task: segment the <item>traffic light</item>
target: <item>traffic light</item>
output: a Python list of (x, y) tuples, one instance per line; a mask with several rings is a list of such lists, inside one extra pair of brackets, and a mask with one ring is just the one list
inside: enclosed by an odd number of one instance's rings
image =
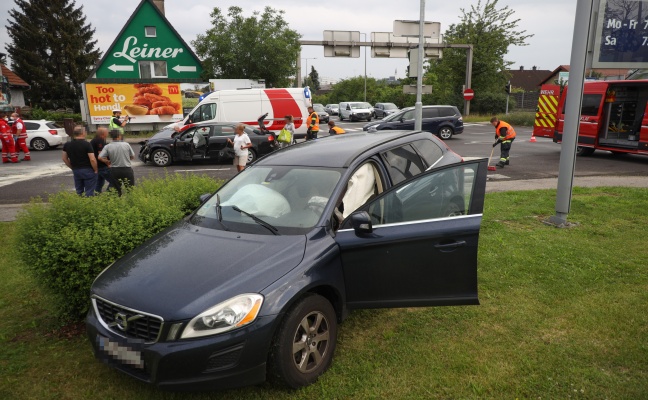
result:
[(512, 93), (511, 92), (511, 85), (509, 81), (505, 86), (505, 92), (508, 94)]

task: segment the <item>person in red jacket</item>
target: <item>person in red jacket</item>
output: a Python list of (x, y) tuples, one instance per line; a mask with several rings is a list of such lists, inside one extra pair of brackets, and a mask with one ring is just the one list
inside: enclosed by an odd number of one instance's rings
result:
[(10, 115), (14, 122), (12, 127), (12, 133), (17, 140), (16, 143), (16, 154), (18, 155), (21, 150), (25, 154), (21, 161), (31, 161), (30, 152), (26, 142), (27, 142), (27, 131), (24, 123), (17, 112)]
[(13, 135), (10, 127), (6, 120), (6, 112), (0, 110), (0, 140), (2, 144), (2, 163), (18, 163), (18, 157), (15, 148), (15, 143)]
[(511, 125), (503, 121), (499, 121), (497, 117), (492, 117), (490, 121), (495, 128), (495, 137), (496, 141), (493, 145), (494, 148), (499, 144), (501, 144), (501, 150), (500, 161), (496, 165), (501, 168), (510, 164), (510, 151), (512, 143), (516, 136), (516, 132)]

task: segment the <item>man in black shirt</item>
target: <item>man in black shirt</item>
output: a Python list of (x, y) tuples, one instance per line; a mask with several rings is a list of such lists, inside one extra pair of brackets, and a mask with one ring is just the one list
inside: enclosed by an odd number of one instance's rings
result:
[(97, 163), (92, 146), (86, 139), (86, 129), (82, 126), (75, 126), (72, 136), (72, 140), (63, 145), (62, 160), (73, 172), (75, 188), (78, 195), (94, 196), (97, 179), (98, 169)]
[(110, 167), (99, 159), (99, 154), (106, 145), (106, 140), (108, 133), (108, 129), (105, 127), (99, 127), (94, 138), (90, 142), (93, 148), (95, 157), (97, 160), (98, 170), (96, 187), (94, 192), (101, 193), (105, 182), (109, 183), (106, 190), (116, 187), (112, 180)]

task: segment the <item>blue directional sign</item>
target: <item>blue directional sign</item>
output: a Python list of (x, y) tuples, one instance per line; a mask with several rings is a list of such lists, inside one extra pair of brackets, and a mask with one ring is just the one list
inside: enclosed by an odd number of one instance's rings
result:
[(601, 0), (599, 9), (592, 64), (592, 68), (648, 68), (648, 0)]

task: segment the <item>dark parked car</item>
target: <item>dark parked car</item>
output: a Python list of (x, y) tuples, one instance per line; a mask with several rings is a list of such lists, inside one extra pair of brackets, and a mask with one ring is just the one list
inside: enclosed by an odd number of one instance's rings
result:
[(313, 107), (314, 111), (318, 114), (319, 120), (320, 122), (324, 123), (328, 123), (330, 117), (323, 106), (320, 104), (314, 104)]
[[(430, 132), (445, 140), (449, 139), (455, 134), (461, 134), (463, 131), (463, 119), (459, 111), (455, 106), (441, 105), (422, 106), (422, 130)], [(415, 119), (415, 107), (411, 107), (403, 109), (381, 120), (368, 123), (362, 127), (364, 131), (374, 132), (380, 130), (413, 130)]]
[(266, 156), (231, 179), (214, 194), (203, 196), (200, 208), (112, 264), (97, 277), (91, 288), (91, 306), (86, 320), (87, 334), (98, 358), (130, 376), (160, 387), (192, 389), (221, 388), (255, 384), (271, 377), (294, 389), (313, 383), (330, 366), (335, 350), (339, 323), (352, 309), (479, 304), (477, 292), (477, 252), (487, 170), (486, 159), (463, 160), (429, 132), (382, 132), (332, 136), (291, 146)]
[(376, 103), (374, 107), (374, 117), (377, 118), (381, 119), (398, 111), (399, 111), (399, 108), (393, 103)]
[[(157, 133), (152, 137), (144, 142), (140, 150), (139, 157), (142, 162), (151, 162), (155, 165), (162, 167), (170, 165), (176, 161), (189, 161), (208, 160), (221, 161), (232, 159), (234, 155), (232, 148), (227, 146), (227, 138), (234, 140), (236, 123), (225, 123), (204, 122), (184, 126), (179, 133), (171, 129), (165, 129)], [(272, 135), (257, 134), (258, 131), (246, 126), (245, 130), (254, 146), (248, 151), (248, 164), (260, 157), (277, 149), (277, 144)]]

